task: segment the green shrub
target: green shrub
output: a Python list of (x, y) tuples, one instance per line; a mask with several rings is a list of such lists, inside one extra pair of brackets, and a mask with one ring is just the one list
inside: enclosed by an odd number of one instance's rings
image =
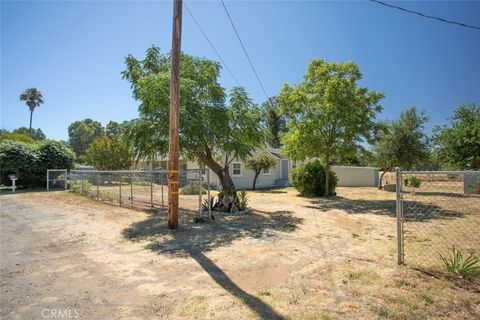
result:
[(16, 174), (17, 179), (16, 183), (18, 187), (32, 187), (36, 185), (35, 177), (37, 177), (38, 155), (36, 151), (29, 145), (23, 143), (10, 141), (4, 141), (0, 143), (0, 161), (1, 167), (0, 171), (1, 177), (1, 183), (4, 185), (11, 185), (11, 181), (8, 179), (8, 175), (12, 173)]
[(418, 178), (414, 176), (412, 176), (409, 180), (409, 185), (414, 188), (419, 188), (421, 185), (421, 180)]
[(404, 186), (408, 186), (409, 184), (409, 180), (410, 179), (406, 178), (404, 180)]
[(248, 206), (248, 199), (247, 192), (244, 190), (239, 191), (241, 192), (237, 192), (236, 204), (239, 210), (242, 211), (246, 210)]
[[(319, 159), (303, 165), (291, 171), (290, 179), (293, 186), (301, 195), (308, 196), (324, 196), (325, 192), (325, 170)], [(334, 196), (336, 186), (338, 182), (338, 179), (333, 171), (329, 170), (329, 194)]]
[(202, 194), (206, 194), (207, 193), (205, 189), (198, 185), (193, 183), (188, 183), (188, 184), (181, 188), (180, 193), (182, 195), (198, 195), (200, 192), (201, 189)]
[(467, 278), (472, 277), (480, 277), (480, 260), (474, 253), (470, 253), (467, 258), (463, 258), (463, 253), (461, 250), (457, 250), (453, 245), (452, 254), (450, 257), (445, 257), (441, 255), (440, 256), (443, 261), (448, 272), (457, 275)]
[(64, 143), (53, 141), (45, 141), (39, 144), (27, 144), (19, 142), (7, 141), (0, 142), (0, 159), (1, 167), (0, 172), (2, 184), (10, 185), (7, 175), (14, 172), (17, 176), (17, 185), (20, 187), (28, 187), (45, 186), (47, 169), (69, 169), (73, 168), (75, 156), (73, 152)]

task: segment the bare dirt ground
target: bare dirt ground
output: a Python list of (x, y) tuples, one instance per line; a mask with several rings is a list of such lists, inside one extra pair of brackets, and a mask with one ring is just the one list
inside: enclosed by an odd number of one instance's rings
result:
[(203, 224), (192, 223), (195, 212), (182, 212), (179, 231), (167, 231), (165, 213), (157, 211), (136, 211), (100, 203), (65, 192), (31, 192), (1, 195), (1, 319), (40, 319), (54, 310), (70, 310), (71, 316), (86, 319), (394, 319), (480, 319), (480, 291), (477, 285), (465, 281), (431, 277), (418, 271), (396, 266), (395, 209), (394, 194), (369, 188), (338, 188), (338, 196), (328, 200), (301, 198), (290, 188), (249, 193), (250, 203), (255, 210), (247, 215), (217, 215), (214, 221)]

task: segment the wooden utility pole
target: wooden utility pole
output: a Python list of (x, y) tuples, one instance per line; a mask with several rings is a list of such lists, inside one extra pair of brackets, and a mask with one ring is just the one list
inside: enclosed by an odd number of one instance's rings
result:
[(180, 78), (180, 64), (181, 42), (182, 14), (182, 0), (174, 0), (173, 15), (172, 41), (171, 60), (170, 102), (169, 127), (169, 147), (168, 170), (168, 228), (173, 229), (178, 228), (179, 204), (179, 128), (180, 86), (179, 82)]

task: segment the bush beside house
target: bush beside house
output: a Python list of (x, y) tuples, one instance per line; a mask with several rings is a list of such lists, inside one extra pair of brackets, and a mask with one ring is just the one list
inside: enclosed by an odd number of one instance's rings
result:
[[(319, 160), (317, 160), (312, 162), (304, 164), (299, 167), (292, 170), (290, 179), (293, 186), (302, 196), (321, 196), (325, 195), (325, 169)], [(335, 190), (338, 180), (334, 172), (330, 170), (329, 175), (330, 176), (329, 183), (329, 195), (335, 195)]]

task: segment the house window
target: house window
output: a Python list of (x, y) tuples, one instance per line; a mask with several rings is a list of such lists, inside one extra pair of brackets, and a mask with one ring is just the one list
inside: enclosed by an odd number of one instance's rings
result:
[(180, 172), (186, 172), (187, 170), (187, 163), (181, 163), (180, 166)]
[(270, 168), (266, 169), (263, 169), (263, 174), (265, 175), (269, 175), (270, 173)]
[(241, 162), (235, 162), (237, 163), (233, 163), (233, 168), (232, 166), (233, 171), (232, 169), (233, 176), (240, 176), (242, 175), (242, 171)]
[(293, 160), (291, 162), (291, 168), (292, 170), (296, 168), (297, 166), (296, 162), (297, 161)]

